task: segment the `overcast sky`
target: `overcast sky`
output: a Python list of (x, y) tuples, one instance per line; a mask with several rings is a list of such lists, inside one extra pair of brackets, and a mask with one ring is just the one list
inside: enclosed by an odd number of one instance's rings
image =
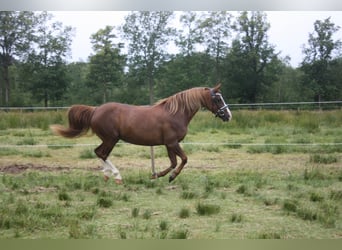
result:
[[(313, 25), (316, 20), (323, 20), (330, 17), (332, 22), (338, 26), (342, 27), (342, 15), (342, 11), (271, 11), (267, 13), (267, 19), (271, 26), (268, 33), (269, 37), (269, 42), (275, 46), (277, 52), (281, 52), (281, 57), (290, 56), (291, 60), (290, 62), (293, 67), (297, 67), (303, 58), (302, 49), (302, 45), (307, 43), (309, 34), (315, 30)], [(81, 11), (77, 12), (69, 11), (58, 11), (56, 12), (51, 12), (54, 16), (54, 20), (60, 21), (65, 25), (71, 26), (76, 29), (76, 33), (73, 39), (72, 49), (72, 58), (68, 59), (71, 61), (86, 61), (88, 57), (92, 52), (90, 41), (90, 36), (94, 33), (108, 25), (118, 26), (124, 23), (124, 17), (130, 12), (110, 11)], [(336, 39), (342, 40), (342, 28), (334, 35)]]

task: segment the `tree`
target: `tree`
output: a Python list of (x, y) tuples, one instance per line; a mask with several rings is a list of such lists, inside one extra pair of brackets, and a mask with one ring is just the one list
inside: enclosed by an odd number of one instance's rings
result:
[(66, 66), (66, 58), (70, 49), (72, 32), (72, 28), (68, 26), (65, 27), (59, 22), (50, 23), (52, 15), (42, 11), (37, 17), (37, 28), (33, 38), (35, 45), (32, 49), (23, 68), (24, 71), (22, 80), (34, 98), (38, 101), (43, 101), (46, 108), (49, 104), (49, 100), (55, 103), (61, 99), (68, 85), (69, 81), (67, 77)]
[(221, 81), (221, 63), (228, 52), (228, 48), (229, 40), (231, 33), (231, 15), (226, 11), (222, 11), (218, 12), (209, 12), (207, 16), (204, 16), (204, 20), (199, 24), (198, 29), (202, 31), (202, 40), (205, 44), (207, 53), (214, 58), (215, 58), (215, 62), (216, 76), (217, 81)]
[(314, 22), (314, 32), (309, 34), (308, 45), (307, 47), (303, 46), (304, 59), (301, 65), (301, 69), (304, 73), (303, 81), (304, 93), (308, 89), (312, 91), (314, 96), (314, 101), (321, 101), (321, 99), (329, 99), (330, 92), (333, 88), (334, 84), (330, 76), (330, 64), (333, 58), (333, 53), (334, 51), (338, 52), (341, 47), (341, 40), (334, 40), (333, 37), (334, 33), (338, 31), (340, 27), (331, 22), (330, 17), (322, 21), (318, 20)]
[(187, 11), (189, 12), (184, 12), (180, 17), (180, 21), (182, 25), (183, 29), (179, 30), (178, 31), (179, 35), (175, 42), (178, 47), (180, 48), (181, 52), (181, 54), (189, 57), (190, 56), (194, 53), (196, 44), (197, 44), (201, 43), (203, 39), (202, 38), (201, 32), (198, 26), (200, 24), (200, 20), (196, 12)]
[(88, 87), (86, 79), (89, 73), (89, 63), (83, 62), (75, 62), (67, 64), (67, 73), (69, 81), (68, 88), (66, 92), (65, 97), (67, 100), (68, 105), (79, 103), (90, 105), (94, 104), (94, 101), (92, 99), (94, 91)]
[(93, 44), (93, 48), (96, 54), (91, 56), (90, 57), (89, 73), (87, 77), (88, 86), (92, 88), (96, 93), (101, 93), (96, 101), (98, 104), (107, 102), (109, 98), (109, 95), (115, 86), (120, 86), (123, 76), (124, 72), (125, 60), (125, 56), (121, 55), (121, 48), (124, 46), (120, 43), (116, 44), (114, 40), (117, 36), (113, 33), (114, 27), (112, 26), (106, 26), (105, 28), (100, 30), (91, 36), (91, 43)]
[(332, 60), (329, 64), (329, 68), (331, 80), (331, 84), (328, 86), (327, 97), (330, 100), (342, 100), (342, 57), (338, 57), (338, 58)]
[(175, 56), (170, 60), (163, 63), (159, 68), (157, 72), (156, 77), (159, 83), (158, 93), (160, 97), (164, 97), (169, 96), (181, 90), (199, 86), (199, 85), (206, 86), (210, 86), (214, 83), (215, 73), (215, 60), (206, 53), (200, 52), (194, 52), (190, 55), (179, 54)]
[(300, 80), (302, 76), (302, 71), (297, 68), (291, 67), (289, 63), (289, 57), (285, 58), (279, 65), (279, 70), (277, 75), (278, 80), (272, 82), (267, 91), (264, 95), (265, 101), (270, 102), (290, 102), (303, 101), (303, 96), (299, 89), (301, 89), (300, 84)]
[(247, 11), (241, 13), (236, 22), (235, 29), (238, 33), (237, 38), (233, 41), (231, 50), (226, 59), (226, 69), (227, 82), (231, 82), (227, 91), (232, 96), (243, 102), (251, 102), (262, 101), (267, 90), (272, 83), (277, 80), (277, 75), (279, 71), (280, 62), (273, 46), (268, 41), (267, 31), (269, 30), (270, 26), (266, 19), (266, 15), (261, 12), (245, 12)]
[(134, 76), (135, 80), (138, 80), (138, 88), (147, 83), (149, 90), (149, 99), (150, 103), (154, 103), (154, 90), (156, 70), (159, 66), (166, 58), (166, 47), (171, 37), (175, 35), (175, 30), (169, 27), (169, 22), (173, 16), (173, 12), (163, 11), (154, 11), (150, 12), (146, 11), (141, 11), (137, 12), (133, 12), (125, 17), (125, 23), (122, 27), (123, 36), (128, 42), (128, 48), (129, 52), (128, 58), (130, 63), (129, 74)]
[(8, 106), (10, 102), (11, 87), (11, 83), (9, 74), (9, 70), (10, 66), (14, 64), (15, 61), (21, 57), (27, 52), (33, 41), (32, 36), (36, 21), (34, 13), (25, 11), (24, 12), (10, 11), (0, 11), (0, 65), (1, 69), (0, 76), (0, 105)]

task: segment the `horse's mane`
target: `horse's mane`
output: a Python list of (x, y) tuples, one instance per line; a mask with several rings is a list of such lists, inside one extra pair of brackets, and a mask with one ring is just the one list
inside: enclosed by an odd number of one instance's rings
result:
[(155, 105), (160, 105), (164, 104), (164, 108), (172, 114), (174, 114), (180, 111), (180, 112), (184, 113), (185, 111), (192, 112), (190, 113), (197, 111), (202, 106), (205, 101), (204, 98), (205, 98), (204, 93), (206, 88), (200, 87), (189, 89), (175, 94), (167, 98), (158, 101)]

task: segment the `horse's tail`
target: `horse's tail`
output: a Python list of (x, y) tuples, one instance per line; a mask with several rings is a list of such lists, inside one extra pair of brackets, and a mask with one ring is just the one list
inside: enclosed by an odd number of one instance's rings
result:
[(60, 125), (51, 125), (50, 127), (53, 132), (58, 135), (60, 135), (64, 137), (69, 138), (79, 137), (85, 134), (86, 134), (90, 127), (90, 122), (92, 117), (95, 110), (95, 107), (83, 105), (74, 105), (69, 109), (68, 113), (69, 127), (64, 127)]

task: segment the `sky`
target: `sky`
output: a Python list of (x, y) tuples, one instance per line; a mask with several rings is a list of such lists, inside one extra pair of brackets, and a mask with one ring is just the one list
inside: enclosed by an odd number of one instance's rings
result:
[[(289, 56), (291, 58), (290, 62), (291, 66), (296, 67), (300, 64), (303, 59), (302, 49), (303, 44), (307, 44), (309, 36), (314, 30), (314, 22), (317, 20), (323, 20), (331, 16), (331, 22), (341, 27), (341, 29), (335, 34), (334, 38), (342, 40), (342, 15), (342, 11), (266, 11), (267, 20), (270, 24), (270, 28), (268, 32), (269, 42), (275, 46), (276, 52), (280, 52), (281, 57)], [(70, 61), (87, 61), (89, 55), (93, 53), (90, 41), (91, 34), (95, 33), (100, 29), (105, 27), (106, 25), (119, 26), (124, 23), (124, 17), (130, 12), (118, 11), (53, 11), (54, 21), (60, 21), (65, 25), (71, 26), (75, 28), (75, 34), (71, 48), (71, 58), (67, 59)]]

